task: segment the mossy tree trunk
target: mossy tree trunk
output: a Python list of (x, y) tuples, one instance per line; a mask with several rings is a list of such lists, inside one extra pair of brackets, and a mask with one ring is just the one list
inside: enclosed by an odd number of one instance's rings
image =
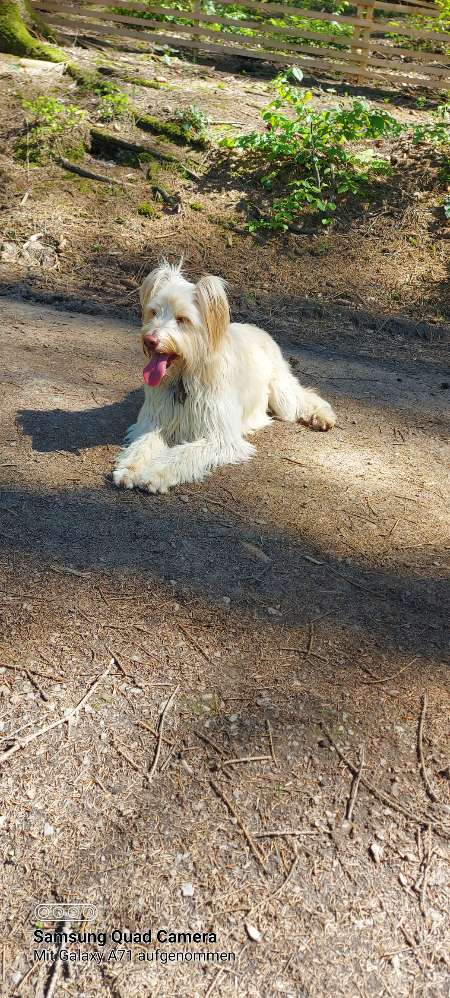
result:
[(48, 37), (50, 33), (44, 22), (32, 8), (29, 0), (0, 0), (0, 51), (24, 57), (48, 60), (54, 62), (62, 62), (66, 60), (63, 52), (35, 37), (35, 34), (43, 35)]

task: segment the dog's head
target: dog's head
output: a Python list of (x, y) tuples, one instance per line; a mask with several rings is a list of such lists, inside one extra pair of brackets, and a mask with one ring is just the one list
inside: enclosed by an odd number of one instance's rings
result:
[(220, 351), (230, 320), (229, 307), (223, 283), (220, 278), (209, 275), (202, 277), (196, 285), (186, 280), (181, 272), (181, 264), (174, 266), (164, 263), (146, 277), (140, 289), (140, 298), (142, 309), (142, 344), (149, 361), (144, 370), (144, 379), (151, 388), (157, 386), (166, 378), (171, 381), (185, 369), (200, 374), (207, 371), (208, 367)]

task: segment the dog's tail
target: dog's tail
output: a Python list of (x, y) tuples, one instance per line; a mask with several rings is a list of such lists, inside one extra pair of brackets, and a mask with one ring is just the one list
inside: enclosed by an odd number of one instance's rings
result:
[(274, 371), (269, 387), (269, 408), (278, 419), (291, 422), (301, 421), (315, 429), (327, 430), (334, 426), (336, 418), (331, 406), (312, 389), (302, 387), (290, 369), (287, 363), (283, 360), (282, 365), (278, 365)]

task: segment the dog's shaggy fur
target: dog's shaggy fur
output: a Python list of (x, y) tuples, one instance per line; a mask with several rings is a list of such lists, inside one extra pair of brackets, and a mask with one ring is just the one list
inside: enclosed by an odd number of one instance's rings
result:
[(302, 422), (317, 430), (327, 430), (335, 424), (335, 417), (331, 406), (313, 391), (302, 387), (292, 373), (277, 344), (267, 333), (253, 325), (230, 323), (229, 305), (222, 280), (214, 276), (205, 276), (195, 285), (184, 278), (181, 267), (164, 264), (147, 276), (140, 290), (143, 317), (142, 342), (149, 361), (144, 370), (145, 399), (136, 422), (128, 431), (127, 444), (118, 456), (113, 475), (115, 484), (126, 488), (141, 487), (151, 492), (165, 493), (173, 485), (200, 480), (217, 466), (247, 461), (256, 451), (246, 437), (270, 423), (269, 411), (280, 420)]

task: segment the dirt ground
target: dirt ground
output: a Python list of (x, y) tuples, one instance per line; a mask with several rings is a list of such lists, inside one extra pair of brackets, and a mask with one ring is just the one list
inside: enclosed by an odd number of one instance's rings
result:
[[(378, 182), (364, 199), (349, 204), (340, 213), (329, 239), (320, 224), (304, 219), (298, 233), (251, 236), (245, 228), (252, 205), (261, 201), (262, 187), (248, 191), (248, 182), (220, 168), (216, 152), (173, 149), (199, 178), (184, 178), (171, 165), (158, 164), (157, 182), (180, 201), (179, 215), (153, 198), (145, 164), (136, 169), (89, 153), (82, 165), (125, 185), (113, 186), (78, 177), (53, 162), (28, 167), (14, 159), (14, 148), (30, 115), (22, 106), (22, 99), (49, 93), (86, 111), (92, 123), (98, 124), (99, 98), (90, 92), (85, 93), (56, 66), (5, 57), (0, 57), (0, 132), (3, 138), (3, 154), (0, 158), (0, 223), (7, 251), (1, 253), (0, 289), (90, 308), (113, 309), (126, 315), (136, 298), (137, 277), (162, 253), (176, 260), (182, 254), (194, 274), (206, 270), (223, 275), (231, 284), (232, 294), (246, 297), (254, 309), (255, 294), (295, 296), (302, 310), (323, 303), (358, 310), (369, 309), (383, 326), (388, 319), (434, 324), (436, 337), (450, 315), (448, 272), (450, 225), (441, 207), (445, 192), (434, 150), (426, 146), (404, 148), (402, 139), (380, 141), (380, 153), (392, 160), (393, 176)], [(85, 69), (151, 79), (160, 90), (125, 83), (119, 76), (110, 76), (139, 111), (165, 119), (193, 104), (210, 117), (212, 138), (262, 127), (261, 110), (274, 96), (272, 73), (236, 72), (225, 66), (125, 53), (101, 53), (75, 48), (68, 51), (68, 59)], [(408, 125), (429, 120), (438, 98), (418, 94), (380, 93), (359, 93), (375, 108), (386, 110)], [(323, 108), (356, 96), (354, 87), (311, 83), (314, 107)], [(101, 127), (134, 143), (152, 138), (126, 117)], [(48, 266), (30, 266), (22, 248), (31, 237), (37, 235), (50, 252)], [(151, 204), (153, 218), (138, 214), (141, 203)]]
[[(427, 323), (444, 287), (443, 237), (436, 251), (436, 282), (410, 283), (401, 302), (388, 298), (400, 271), (386, 262), (381, 295), (372, 304), (367, 291), (378, 286), (360, 258), (362, 277), (344, 253), (334, 286), (332, 257), (302, 252), (291, 236), (262, 243), (237, 233), (228, 246), (222, 230), (193, 209), (122, 231), (111, 244), (111, 211), (103, 240), (123, 253), (123, 270), (105, 249), (97, 271), (87, 247), (105, 227), (107, 189), (91, 194), (90, 233), (61, 196), (74, 186), (53, 167), (47, 179), (48, 201), (28, 197), (14, 221), (16, 241), (43, 228), (55, 238), (66, 231), (69, 247), (53, 271), (5, 264), (0, 311), (2, 345), (0, 551), (0, 680), (2, 896), (1, 995), (9, 996), (210, 997), (447, 996), (450, 978), (449, 937), (450, 794), (448, 648), (448, 332), (441, 318)], [(254, 319), (275, 335), (303, 381), (317, 386), (338, 411), (338, 426), (327, 435), (276, 422), (257, 436), (257, 458), (160, 497), (113, 489), (110, 475), (114, 455), (141, 402), (141, 365), (135, 314), (138, 276), (162, 249), (172, 257), (185, 248), (188, 270), (215, 269), (229, 278), (234, 319)], [(151, 942), (115, 943), (70, 945), (71, 962), (34, 960), (36, 927), (62, 928), (35, 905), (79, 903), (84, 923), (73, 918), (66, 930), (153, 932)], [(157, 931), (215, 933), (216, 941), (158, 942)], [(30, 180), (12, 170), (9, 158), (5, 169), (22, 200)], [(224, 962), (198, 960), (206, 952), (235, 954)], [(427, 267), (430, 242), (417, 216)], [(81, 962), (85, 953), (99, 954), (99, 962)], [(331, 291), (320, 299), (325, 274)], [(49, 211), (61, 198), (61, 217)], [(190, 225), (202, 218), (202, 235)]]

